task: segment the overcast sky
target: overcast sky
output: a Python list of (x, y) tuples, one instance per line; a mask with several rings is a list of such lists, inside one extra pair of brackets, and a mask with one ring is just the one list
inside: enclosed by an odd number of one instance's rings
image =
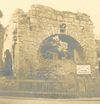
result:
[(24, 10), (26, 12), (27, 12), (32, 4), (40, 4), (48, 6), (58, 10), (65, 11), (77, 12), (88, 13), (86, 14), (90, 15), (91, 18), (93, 22), (95, 27), (94, 32), (96, 35), (100, 36), (100, 27), (99, 29), (100, 25), (100, 0), (0, 0), (0, 8), (2, 11), (4, 16), (3, 17), (1, 20), (2, 20), (2, 22), (4, 25), (5, 26), (7, 25), (11, 17), (11, 15), (14, 11), (15, 9), (20, 8)]

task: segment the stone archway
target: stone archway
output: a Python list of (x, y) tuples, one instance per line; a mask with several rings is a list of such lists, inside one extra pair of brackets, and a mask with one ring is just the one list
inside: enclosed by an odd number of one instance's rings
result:
[[(76, 67), (77, 63), (75, 62), (76, 60), (74, 59), (78, 56), (77, 55), (79, 56), (77, 57), (81, 59), (77, 61), (83, 61), (84, 57), (84, 50), (78, 41), (72, 37), (68, 35), (62, 34), (56, 34), (52, 35), (43, 40), (42, 43), (39, 48), (40, 60), (41, 58), (40, 62), (42, 66), (40, 70), (39, 69), (40, 74), (44, 79), (48, 79), (52, 81), (53, 82), (55, 82), (55, 79), (57, 83), (52, 87), (56, 87), (55, 86), (59, 87), (59, 90), (64, 89), (68, 90), (73, 89), (75, 90), (77, 86), (76, 86), (75, 82), (76, 83), (75, 75), (76, 71)], [(59, 83), (59, 81), (63, 82), (66, 84), (56, 84), (58, 83)], [(44, 73), (45, 71), (45, 75)], [(52, 86), (51, 84), (50, 86)]]
[(41, 57), (45, 59), (50, 60), (55, 58), (62, 59), (70, 59), (74, 61), (76, 60), (74, 60), (75, 56), (74, 51), (77, 52), (77, 53), (81, 60), (82, 59), (83, 61), (84, 57), (85, 59), (83, 49), (78, 41), (76, 40), (72, 37), (68, 35), (62, 34), (54, 34), (56, 35), (52, 35), (48, 37), (44, 40), (43, 41), (40, 47), (40, 49)]

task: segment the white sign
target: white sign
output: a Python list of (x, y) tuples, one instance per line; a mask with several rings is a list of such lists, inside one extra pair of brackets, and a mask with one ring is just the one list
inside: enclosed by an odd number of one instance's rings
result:
[(91, 74), (91, 70), (90, 65), (77, 65), (77, 74), (82, 74), (80, 75), (85, 74)]

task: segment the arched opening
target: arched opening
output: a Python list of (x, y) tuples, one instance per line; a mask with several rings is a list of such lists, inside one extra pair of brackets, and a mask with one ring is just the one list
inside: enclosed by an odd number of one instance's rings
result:
[(12, 68), (12, 57), (10, 51), (7, 49), (4, 53), (5, 56), (3, 66), (3, 74), (6, 76), (12, 76), (13, 73)]
[(72, 37), (68, 35), (62, 34), (54, 34), (56, 35), (52, 35), (44, 40), (41, 45), (40, 47), (40, 51), (41, 55), (44, 59), (48, 59), (48, 60), (57, 58), (60, 59), (70, 59), (74, 60), (75, 57), (74, 56), (75, 54), (74, 53), (76, 50), (80, 58), (81, 59), (83, 60), (84, 58), (83, 49), (78, 41), (76, 40)]

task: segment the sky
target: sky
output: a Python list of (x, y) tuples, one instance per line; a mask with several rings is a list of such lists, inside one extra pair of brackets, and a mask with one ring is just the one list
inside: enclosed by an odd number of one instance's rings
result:
[(57, 10), (64, 11), (68, 11), (78, 13), (76, 12), (87, 13), (91, 18), (91, 19), (93, 22), (95, 29), (94, 27), (94, 32), (97, 37), (100, 37), (100, 28), (99, 30), (100, 24), (100, 0), (0, 0), (0, 9), (3, 13), (3, 18), (0, 20), (5, 27), (9, 22), (11, 18), (11, 16), (15, 9), (16, 10), (18, 8), (23, 9), (26, 13), (29, 10), (31, 5), (34, 4), (40, 4), (48, 6), (53, 8)]

